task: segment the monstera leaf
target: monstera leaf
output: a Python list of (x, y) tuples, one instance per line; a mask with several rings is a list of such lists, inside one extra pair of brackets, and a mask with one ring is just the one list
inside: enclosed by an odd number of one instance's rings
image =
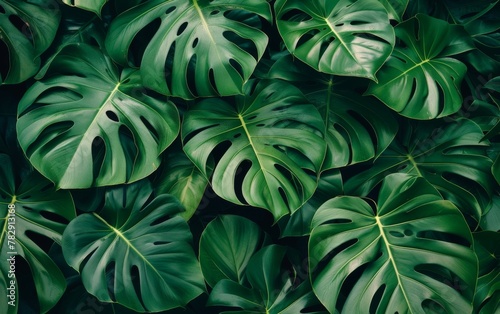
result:
[(483, 314), (494, 313), (499, 308), (500, 302), (500, 250), (498, 244), (500, 240), (500, 232), (484, 231), (473, 234), (474, 238), (474, 246), (479, 262), (479, 277), (474, 302), (475, 313)]
[(186, 210), (179, 215), (187, 220), (193, 216), (203, 198), (205, 190), (208, 185), (208, 181), (200, 171), (182, 151), (175, 151), (164, 156), (163, 168), (161, 173), (155, 182), (155, 194), (172, 194), (179, 200)]
[[(38, 298), (40, 312), (44, 313), (54, 306), (62, 295), (66, 286), (65, 278), (57, 266), (44, 250), (47, 240), (60, 244), (63, 232), (67, 223), (75, 217), (75, 207), (68, 191), (55, 191), (52, 183), (35, 172), (27, 174), (19, 184), (10, 157), (0, 153), (0, 257), (2, 261), (0, 265), (0, 291), (3, 299), (0, 303), (0, 313), (17, 313), (20, 291), (29, 287), (16, 280), (16, 264), (19, 277), (20, 259), (24, 259), (29, 266)], [(6, 297), (10, 294), (11, 280), (15, 280), (14, 289), (15, 294), (14, 306), (8, 304), (12, 299)], [(10, 260), (14, 260), (12, 270)]]
[(0, 84), (14, 84), (22, 82), (34, 75), (37, 71), (40, 65), (40, 60), (39, 56), (50, 46), (57, 32), (61, 15), (56, 2), (52, 0), (27, 1), (11, 0), (0, 0), (0, 43), (0, 49), (2, 58), (7, 58), (8, 65), (6, 71), (0, 72)]
[(409, 2), (409, 0), (380, 0), (380, 1), (384, 6), (389, 14), (389, 18), (395, 20), (399, 22), (401, 22), (403, 18), (403, 15)]
[[(440, 195), (425, 179), (404, 174), (393, 174), (386, 177), (379, 193), (377, 205), (358, 197), (342, 196), (331, 199), (320, 207), (313, 218), (311, 236), (309, 240), (310, 272), (314, 292), (331, 313), (337, 310), (347, 313), (436, 313), (470, 313), (472, 300), (477, 278), (477, 259), (472, 248), (472, 237), (466, 222), (460, 212), (451, 202), (443, 200)], [(339, 298), (341, 293), (347, 297), (341, 306)], [(455, 281), (461, 285), (452, 285)]]
[(316, 187), (316, 178), (313, 174), (318, 173), (325, 154), (325, 143), (322, 137), (323, 122), (319, 113), (294, 86), (280, 81), (252, 81), (246, 86), (245, 95), (235, 97), (236, 106), (221, 99), (206, 99), (199, 102), (186, 113), (182, 128), (182, 135), (185, 152), (205, 175), (212, 170), (206, 165), (216, 158), (211, 181), (214, 191), (223, 198), (238, 204), (246, 204), (267, 209), (272, 212), (276, 220), (300, 207), (313, 193)]
[(282, 270), (280, 266), (285, 256), (286, 248), (276, 245), (265, 246), (250, 259), (245, 274), (248, 281), (245, 285), (228, 279), (223, 279), (217, 283), (210, 295), (207, 305), (212, 306), (226, 306), (234, 308), (240, 308), (240, 311), (227, 311), (221, 313), (226, 313), (285, 314), (308, 313), (322, 314), (327, 312), (315, 310), (319, 307), (319, 303), (311, 289), (310, 284), (307, 280), (297, 287), (293, 287), (293, 278), (288, 278)]
[(200, 249), (199, 258), (204, 277), (208, 284), (213, 288), (221, 279), (229, 279), (238, 283), (243, 283), (243, 278), (247, 266), (250, 259), (263, 244), (264, 234), (257, 224), (245, 218), (231, 215), (226, 216), (220, 216), (208, 224), (204, 230), (200, 240)]
[[(248, 80), (268, 43), (268, 37), (258, 28), (261, 23), (259, 17), (271, 21), (271, 13), (269, 5), (266, 0), (212, 0), (175, 0), (171, 1), (149, 0), (123, 13), (112, 22), (106, 41), (106, 47), (113, 59), (122, 64), (132, 63), (140, 66), (145, 86), (158, 92), (188, 99), (199, 96), (231, 95), (240, 94), (244, 83)], [(139, 45), (144, 53), (136, 57), (138, 61), (128, 60), (134, 45)], [(150, 40), (141, 45), (136, 38), (140, 34), (147, 35)]]
[(184, 209), (173, 196), (164, 194), (151, 200), (152, 188), (148, 182), (142, 181), (130, 185), (111, 189), (106, 195), (105, 205), (99, 213), (86, 213), (79, 216), (69, 224), (63, 235), (63, 253), (67, 263), (80, 273), (85, 289), (103, 302), (117, 302), (136, 311), (161, 311), (185, 305), (204, 291), (203, 277), (191, 243), (192, 237), (189, 227), (183, 218), (175, 215)]
[(20, 144), (33, 166), (61, 188), (83, 188), (124, 183), (136, 181), (152, 173), (160, 164), (159, 155), (176, 137), (180, 126), (179, 117), (176, 107), (168, 101), (147, 95), (147, 91), (140, 85), (140, 76), (138, 71), (127, 69), (120, 75), (109, 59), (99, 49), (83, 44), (67, 46), (52, 63), (49, 72), (50, 76), (42, 81), (35, 83), (25, 94), (18, 107), (18, 115), (17, 132)]
[(107, 2), (107, 0), (62, 0), (62, 2), (68, 5), (93, 12), (100, 16), (101, 11), (103, 7)]
[(320, 1), (280, 0), (275, 2), (278, 29), (289, 51), (298, 58), (319, 71), (331, 74), (363, 77), (376, 80), (375, 74), (389, 56), (394, 46), (394, 31), (389, 22), (388, 12), (378, 0), (342, 0)]
[(389, 173), (399, 172), (408, 173), (423, 177), (435, 187), (444, 197), (452, 202), (469, 217), (478, 222), (483, 212), (490, 206), (492, 194), (496, 184), (491, 173), (492, 161), (486, 155), (487, 141), (482, 141), (483, 133), (477, 124), (467, 119), (461, 119), (457, 121), (449, 121), (445, 124), (441, 122), (421, 122), (414, 125), (409, 125), (403, 129), (395, 140), (383, 154), (366, 170), (360, 172), (345, 182), (344, 186), (346, 194), (366, 196)]
[(362, 97), (352, 92), (357, 83), (350, 79), (341, 78), (330, 75), (320, 75), (315, 71), (301, 62), (295, 61), (288, 55), (279, 59), (270, 70), (268, 76), (274, 78), (278, 78), (291, 81), (304, 92), (305, 96), (318, 108), (325, 122), (325, 137), (327, 144), (327, 154), (321, 171), (323, 171), (369, 160), (381, 154), (393, 140), (398, 128), (396, 119), (390, 110), (376, 99), (372, 97)]
[(399, 41), (391, 56), (378, 73), (378, 83), (371, 83), (366, 93), (377, 97), (388, 106), (400, 114), (415, 119), (431, 119), (450, 115), (458, 111), (462, 103), (460, 88), (461, 82), (467, 69), (464, 63), (449, 57), (473, 49), (473, 45), (470, 37), (461, 26), (451, 25), (444, 21), (420, 14), (394, 27)]

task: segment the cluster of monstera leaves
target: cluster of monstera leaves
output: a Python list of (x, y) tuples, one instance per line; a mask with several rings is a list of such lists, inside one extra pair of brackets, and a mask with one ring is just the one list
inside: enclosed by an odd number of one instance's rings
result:
[[(16, 307), (0, 302), (0, 313), (20, 313), (31, 310), (58, 313), (90, 310), (118, 313), (148, 312), (193, 313), (207, 312), (285, 314), (308, 313), (493, 313), (500, 303), (498, 248), (494, 246), (500, 227), (500, 164), (498, 140), (500, 129), (500, 42), (499, 1), (480, 0), (474, 5), (461, 1), (393, 0), (74, 0), (0, 1), (0, 49), (6, 56), (0, 65), (0, 126), (7, 131), (0, 139), (0, 261), (8, 259), (8, 204), (15, 204), (18, 268), (30, 275), (16, 286)], [(1, 262), (0, 295), (8, 295), (8, 264)], [(28, 304), (29, 291), (36, 295), (37, 304)], [(217, 206), (228, 206), (231, 211), (218, 211)]]

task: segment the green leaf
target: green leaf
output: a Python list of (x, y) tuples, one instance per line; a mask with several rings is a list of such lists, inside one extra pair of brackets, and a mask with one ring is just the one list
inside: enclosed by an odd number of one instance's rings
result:
[(203, 231), (200, 241), (200, 249), (199, 258), (204, 277), (208, 284), (213, 287), (223, 279), (229, 279), (240, 284), (243, 283), (243, 279), (248, 262), (254, 253), (262, 246), (264, 234), (258, 225), (248, 219), (238, 216), (228, 215), (218, 217), (207, 225)]
[[(15, 173), (10, 157), (4, 154), (0, 154), (0, 260), (0, 292), (4, 298), (0, 304), (0, 313), (17, 313), (20, 293), (29, 287), (18, 281), (15, 271), (11, 272), (9, 258), (14, 257), (14, 268), (17, 264), (19, 272), (21, 258), (25, 260), (29, 266), (38, 298), (40, 312), (45, 313), (56, 304), (66, 288), (65, 278), (55, 263), (42, 248), (49, 242), (61, 243), (62, 234), (68, 222), (75, 217), (75, 208), (69, 192), (65, 191), (55, 191), (52, 183), (35, 172), (28, 173), (19, 184), (18, 179), (19, 173)], [(11, 285), (11, 280), (15, 281), (16, 306), (11, 306), (6, 303), (12, 300), (5, 297), (11, 293), (7, 290)]]
[[(224, 279), (218, 282), (210, 295), (207, 306), (221, 306), (236, 307), (242, 309), (239, 311), (228, 311), (222, 313), (242, 313), (283, 314), (312, 313), (310, 309), (318, 307), (319, 303), (311, 290), (310, 284), (307, 280), (297, 287), (293, 287), (291, 278), (287, 278), (286, 273), (283, 273), (280, 266), (284, 258), (286, 251), (284, 247), (276, 245), (265, 246), (250, 259), (246, 272), (246, 276), (248, 280), (248, 285), (243, 285), (228, 279)], [(325, 313), (318, 311), (314, 313)]]
[(479, 264), (479, 276), (476, 293), (474, 299), (474, 305), (475, 313), (495, 313), (487, 309), (496, 310), (500, 304), (500, 248), (498, 244), (500, 240), (500, 232), (484, 231), (482, 232), (474, 233), (474, 248), (478, 258)]
[(313, 217), (317, 209), (326, 201), (333, 197), (343, 194), (343, 183), (341, 174), (339, 170), (335, 169), (334, 170), (326, 171), (322, 173), (319, 179), (318, 186), (314, 194), (304, 205), (291, 215), (284, 217), (278, 221), (281, 231), (281, 237), (297, 237), (309, 235), (311, 230), (310, 225)]
[(499, 185), (500, 183), (500, 154), (495, 160), (492, 166), (492, 173), (496, 180)]
[[(264, 0), (216, 0), (212, 1), (202, 0), (174, 0), (170, 1), (156, 0), (148, 0), (119, 15), (111, 24), (106, 41), (106, 48), (112, 58), (122, 64), (133, 64), (139, 66), (145, 86), (160, 93), (189, 99), (197, 97), (241, 94), (243, 85), (250, 77), (263, 54), (268, 42), (268, 37), (260, 29), (260, 17), (271, 21), (270, 5)], [(129, 56), (133, 50), (133, 43), (138, 33), (145, 33), (148, 37), (141, 45), (141, 50), (145, 52), (131, 60)]]
[[(337, 310), (347, 313), (425, 313), (432, 311), (450, 313), (470, 313), (472, 300), (477, 278), (477, 259), (471, 247), (473, 238), (461, 213), (451, 202), (442, 200), (440, 195), (425, 179), (403, 174), (393, 174), (386, 177), (382, 185), (375, 210), (367, 200), (348, 196), (333, 198), (320, 207), (313, 218), (311, 236), (309, 242), (310, 272), (314, 292), (331, 313)], [(339, 304), (340, 292), (347, 294), (345, 304)], [(457, 287), (451, 284), (456, 281), (464, 284)], [(355, 281), (349, 281), (356, 274)]]
[(365, 196), (389, 173), (401, 172), (421, 176), (429, 182), (442, 194), (444, 198), (453, 202), (465, 214), (478, 222), (484, 210), (489, 207), (495, 183), (491, 174), (491, 167), (492, 161), (486, 155), (487, 142), (481, 142), (483, 135), (482, 130), (472, 121), (465, 119), (461, 119), (457, 121), (440, 121), (420, 122), (414, 125), (407, 125), (384, 153), (365, 171), (359, 172), (345, 182), (344, 187), (347, 194)]
[(322, 115), (324, 120), (327, 146), (327, 154), (321, 171), (366, 161), (380, 155), (387, 147), (395, 137), (398, 127), (397, 122), (392, 112), (375, 98), (371, 97), (362, 97), (352, 92), (358, 82), (351, 79), (340, 78), (330, 75), (319, 74), (315, 71), (301, 62), (294, 62), (291, 56), (285, 56), (277, 61), (269, 72), (269, 77), (292, 81), (318, 109)]
[(447, 116), (456, 112), (461, 108), (462, 98), (460, 91), (460, 85), (467, 69), (463, 63), (450, 57), (457, 54), (473, 49), (472, 41), (461, 25), (451, 25), (444, 21), (420, 14), (400, 24), (395, 29), (399, 41), (391, 56), (378, 73), (379, 82), (370, 84), (366, 94), (375, 96), (395, 111), (404, 116), (416, 119), (430, 119)]
[(84, 44), (67, 46), (52, 63), (46, 79), (36, 83), (28, 90), (19, 104), (17, 130), (20, 145), (34, 167), (61, 188), (84, 188), (133, 182), (148, 176), (158, 167), (160, 162), (159, 155), (177, 136), (180, 125), (179, 117), (176, 107), (169, 101), (149, 95), (140, 83), (140, 76), (138, 71), (126, 69), (120, 75), (109, 59), (96, 48)]
[[(205, 99), (196, 104), (186, 113), (182, 128), (182, 136), (185, 152), (208, 178), (207, 166), (214, 154), (214, 150), (222, 156), (216, 161), (211, 183), (215, 192), (224, 199), (239, 204), (246, 204), (267, 209), (272, 212), (276, 220), (302, 206), (313, 193), (316, 187), (316, 178), (309, 173), (319, 173), (325, 152), (325, 143), (322, 137), (323, 122), (319, 113), (294, 86), (281, 81), (252, 81), (246, 86), (245, 95), (236, 97), (234, 106), (222, 99)], [(241, 185), (235, 179), (242, 178)], [(240, 173), (247, 165), (248, 169)]]
[(388, 13), (382, 4), (376, 0), (337, 0), (316, 2), (295, 0), (278, 0), (275, 4), (277, 23), (278, 29), (289, 51), (298, 58), (317, 70), (331, 74), (363, 77), (376, 80), (375, 74), (389, 56), (394, 46), (394, 31), (389, 21)]
[(403, 20), (403, 15), (409, 2), (409, 0), (379, 0), (383, 5), (387, 11), (391, 20), (394, 20), (400, 22)]
[(101, 15), (101, 11), (103, 7), (107, 2), (109, 0), (62, 0), (63, 3), (70, 6), (77, 7), (77, 8), (93, 12), (97, 14), (99, 16)]
[(83, 43), (97, 45), (104, 48), (105, 29), (102, 21), (95, 15), (89, 12), (83, 12), (75, 8), (62, 6), (63, 17), (56, 36), (51, 47), (47, 50), (45, 54), (47, 57), (38, 73), (36, 74), (35, 79), (39, 80), (44, 77), (54, 59), (57, 57), (66, 46), (70, 45)]
[[(86, 290), (104, 302), (117, 302), (136, 311), (161, 311), (185, 305), (205, 290), (201, 270), (192, 247), (192, 237), (189, 227), (183, 218), (176, 216), (178, 212), (183, 211), (182, 207), (173, 196), (163, 194), (151, 200), (152, 189), (149, 183), (142, 181), (131, 185), (112, 189), (106, 193), (105, 205), (99, 213), (86, 213), (79, 216), (69, 224), (63, 235), (63, 253), (67, 263), (80, 273)], [(108, 287), (107, 276), (111, 276), (111, 282)]]
[(182, 151), (175, 151), (166, 155), (164, 159), (162, 172), (156, 180), (154, 189), (156, 194), (172, 194), (179, 200), (186, 210), (179, 215), (188, 221), (193, 216), (201, 201), (208, 185), (208, 181), (200, 171)]
[(61, 14), (55, 1), (49, 0), (28, 1), (0, 0), (0, 41), (4, 42), (0, 44), (0, 48), (4, 54), (4, 44), (7, 50), (5, 55), (1, 57), (7, 59), (7, 66), (6, 71), (2, 64), (2, 72), (0, 72), (0, 84), (16, 84), (24, 81), (33, 76), (38, 70), (40, 66), (40, 60), (39, 56), (50, 46), (56, 34), (59, 24)]

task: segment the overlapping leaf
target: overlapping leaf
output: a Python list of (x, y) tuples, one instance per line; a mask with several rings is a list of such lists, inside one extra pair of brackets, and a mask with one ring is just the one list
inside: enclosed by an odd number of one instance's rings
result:
[[(250, 78), (268, 43), (268, 37), (259, 29), (260, 17), (271, 21), (271, 13), (269, 5), (266, 0), (248, 0), (244, 1), (234, 0), (175, 0), (171, 1), (149, 0), (123, 13), (112, 22), (106, 41), (106, 47), (111, 56), (119, 63), (139, 65), (145, 86), (163, 94), (169, 94), (184, 98), (191, 98), (199, 96), (232, 95), (241, 94), (243, 84)], [(149, 36), (149, 41), (141, 44), (144, 54), (135, 57), (139, 60), (129, 60), (136, 36)]]
[[(325, 154), (325, 143), (322, 137), (323, 122), (317, 109), (307, 101), (297, 88), (282, 81), (263, 81), (259, 83), (252, 81), (246, 88), (245, 95), (236, 97), (236, 106), (221, 99), (206, 99), (199, 102), (186, 113), (182, 129), (182, 136), (186, 153), (206, 176), (210, 170), (208, 165), (212, 157), (216, 157), (211, 183), (215, 192), (224, 199), (239, 204), (246, 204), (270, 210), (276, 219), (296, 210), (312, 195), (316, 187), (316, 175), (319, 171)], [(237, 177), (242, 179), (241, 186), (237, 181)]]
[(376, 80), (375, 74), (389, 56), (394, 46), (394, 31), (389, 22), (388, 14), (384, 6), (377, 0), (362, 0), (358, 1), (350, 0), (312, 1), (288, 0), (278, 0), (275, 4), (277, 23), (278, 29), (289, 51), (298, 58), (319, 71), (331, 74), (364, 77)]
[(460, 91), (461, 82), (467, 69), (463, 63), (450, 57), (457, 54), (473, 49), (472, 41), (461, 25), (451, 25), (444, 21), (420, 14), (396, 26), (395, 30), (398, 43), (391, 56), (378, 73), (378, 83), (371, 83), (366, 93), (377, 97), (388, 106), (403, 116), (418, 119), (430, 119), (447, 116), (458, 111), (462, 103), (462, 97)]
[(100, 213), (86, 213), (79, 216), (70, 223), (63, 235), (63, 253), (68, 264), (80, 273), (86, 290), (103, 302), (117, 302), (136, 311), (159, 311), (184, 306), (205, 290), (202, 274), (191, 243), (192, 237), (189, 227), (184, 219), (175, 215), (184, 209), (173, 196), (163, 194), (151, 200), (152, 188), (147, 182), (142, 181), (125, 187), (118, 187), (109, 191), (106, 195), (106, 202)]
[(67, 46), (52, 63), (49, 71), (50, 77), (34, 84), (25, 94), (18, 107), (18, 115), (17, 132), (20, 144), (33, 166), (61, 188), (87, 188), (93, 186), (110, 185), (136, 181), (152, 173), (160, 164), (159, 154), (177, 137), (180, 125), (179, 116), (176, 108), (172, 103), (160, 98), (149, 96), (140, 83), (140, 75), (136, 70), (125, 69), (120, 76), (117, 70), (108, 58), (96, 48), (84, 44)]
[[(40, 55), (49, 47), (55, 36), (59, 26), (60, 14), (57, 4), (54, 0), (25, 1), (11, 0), (0, 0), (0, 41), (3, 42), (0, 46), (0, 51), (2, 54), (2, 62), (7, 62), (7, 67), (6, 72), (0, 72), (0, 84), (14, 84), (22, 82), (34, 75), (38, 70), (40, 66)], [(1, 70), (6, 70), (3, 66)]]
[[(448, 313), (470, 313), (472, 300), (477, 278), (477, 259), (472, 248), (472, 237), (466, 222), (460, 212), (451, 202), (442, 200), (441, 196), (425, 179), (403, 174), (393, 174), (386, 177), (382, 185), (375, 210), (367, 200), (348, 196), (333, 198), (320, 207), (313, 218), (311, 236), (309, 240), (310, 272), (314, 292), (330, 312), (361, 313), (377, 312), (390, 313), (423, 313), (437, 311)], [(356, 273), (357, 280), (349, 285), (349, 279)], [(342, 303), (339, 299), (341, 292), (346, 298)], [(452, 285), (455, 281), (462, 285)]]
[(479, 276), (476, 293), (474, 299), (474, 308), (476, 313), (482, 314), (493, 313), (499, 308), (500, 302), (500, 250), (498, 244), (500, 240), (500, 233), (488, 231), (473, 233), (475, 246), (475, 251), (478, 257), (479, 265)]
[[(0, 303), (0, 312), (8, 314), (17, 312), (19, 305), (19, 297), (21, 289), (28, 289), (24, 282), (20, 282), (14, 277), (16, 264), (19, 272), (21, 263), (20, 258), (24, 259), (29, 266), (38, 298), (40, 311), (44, 313), (54, 306), (62, 295), (66, 286), (65, 278), (57, 266), (43, 249), (47, 240), (60, 244), (63, 232), (68, 222), (75, 217), (75, 207), (68, 191), (55, 191), (52, 183), (35, 172), (28, 174), (20, 183), (15, 181), (19, 174), (15, 173), (10, 157), (4, 154), (0, 154), (0, 226), (1, 230), (0, 237), (0, 292), (4, 300)], [(6, 302), (11, 301), (7, 297), (11, 279), (15, 281), (15, 306), (11, 306)], [(8, 259), (15, 255), (13, 272), (9, 273), (10, 265)]]
[(100, 15), (103, 7), (107, 2), (109, 0), (63, 0), (61, 1), (67, 5), (68, 5), (76, 7), (82, 9), (94, 12), (98, 15)]

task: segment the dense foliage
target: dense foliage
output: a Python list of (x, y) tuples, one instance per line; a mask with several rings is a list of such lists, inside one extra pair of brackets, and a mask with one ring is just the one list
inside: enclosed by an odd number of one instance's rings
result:
[(269, 314), (326, 313), (497, 313), (500, 303), (500, 17), (500, 0), (405, 0), (0, 0), (0, 313), (258, 313)]

